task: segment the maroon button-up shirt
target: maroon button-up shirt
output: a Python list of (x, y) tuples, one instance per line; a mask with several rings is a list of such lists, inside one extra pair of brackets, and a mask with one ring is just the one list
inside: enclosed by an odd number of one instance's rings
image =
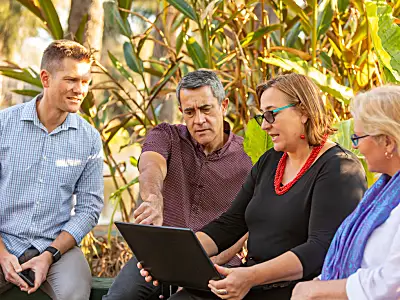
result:
[(164, 203), (164, 225), (169, 226), (189, 228), (197, 231), (227, 210), (244, 182), (252, 166), (251, 160), (243, 150), (243, 138), (236, 135), (229, 131), (229, 139), (222, 148), (206, 156), (201, 145), (193, 139), (185, 125), (173, 125), (162, 123), (150, 131), (143, 145), (142, 152), (153, 151), (162, 155), (167, 160), (167, 173), (164, 183), (163, 193)]

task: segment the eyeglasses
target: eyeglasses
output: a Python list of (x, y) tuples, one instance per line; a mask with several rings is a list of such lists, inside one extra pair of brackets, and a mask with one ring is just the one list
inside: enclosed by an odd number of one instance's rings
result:
[(370, 135), (357, 136), (356, 134), (352, 134), (351, 136), (351, 140), (354, 146), (357, 147), (359, 143), (359, 139), (361, 139), (369, 136)]
[(269, 124), (273, 124), (275, 121), (275, 116), (277, 113), (278, 112), (283, 110), (287, 108), (295, 106), (295, 104), (290, 104), (270, 111), (266, 111), (262, 114), (261, 115), (257, 115), (254, 117), (257, 122), (261, 127), (263, 120), (264, 118)]

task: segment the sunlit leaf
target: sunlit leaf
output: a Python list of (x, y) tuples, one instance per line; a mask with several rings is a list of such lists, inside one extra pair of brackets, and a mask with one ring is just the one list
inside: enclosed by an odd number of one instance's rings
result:
[(30, 0), (16, 0), (27, 8), (40, 19), (43, 21), (45, 21), (45, 20), (39, 7), (37, 3), (37, 2)]
[(273, 147), (273, 144), (271, 138), (265, 131), (261, 129), (260, 125), (257, 123), (255, 119), (251, 119), (247, 125), (243, 144), (244, 150), (251, 159), (254, 165), (262, 155), (269, 149)]
[(130, 162), (132, 166), (137, 167), (138, 165), (138, 161), (134, 156), (130, 156)]
[(366, 7), (372, 40), (374, 45), (375, 50), (380, 62), (392, 75), (392, 77), (386, 76), (389, 80), (395, 79), (394, 82), (400, 82), (400, 53), (399, 49), (400, 33), (400, 27), (394, 23), (394, 19), (392, 15), (392, 8), (384, 2), (366, 1)]
[(196, 22), (197, 18), (196, 14), (191, 6), (184, 0), (166, 0), (178, 10), (186, 16), (192, 20)]
[(130, 82), (133, 82), (133, 79), (130, 73), (125, 69), (120, 61), (109, 51), (108, 52), (109, 56), (114, 66), (120, 73), (120, 74)]
[(326, 75), (322, 73), (318, 70), (314, 68), (309, 66), (306, 62), (302, 61), (293, 61), (279, 57), (275, 55), (271, 54), (270, 57), (264, 58), (258, 58), (263, 62), (277, 66), (287, 71), (291, 71), (308, 76), (319, 86), (321, 90), (328, 93), (334, 97), (338, 100), (342, 101), (347, 105), (353, 95), (353, 91), (349, 88), (339, 84), (333, 77), (328, 74)]
[[(118, 0), (118, 6), (121, 8), (125, 8), (123, 9), (129, 10), (131, 9), (133, 0)], [(124, 20), (126, 20), (129, 14), (128, 12), (120, 11), (121, 18)]]
[(108, 22), (113, 23), (117, 23), (121, 33), (125, 36), (129, 38), (132, 34), (131, 29), (127, 20), (122, 18), (117, 6), (115, 2), (113, 1), (105, 1), (103, 4), (105, 16), (105, 20)]
[(186, 44), (189, 54), (196, 68), (196, 69), (203, 68), (207, 68), (210, 66), (209, 65), (206, 58), (206, 54), (205, 54), (203, 49), (197, 42), (194, 37), (190, 37), (187, 41)]
[(251, 44), (260, 39), (264, 36), (273, 31), (278, 30), (282, 27), (280, 24), (275, 24), (267, 26), (266, 26), (256, 31), (252, 32), (249, 33), (245, 38), (240, 41), (242, 47), (244, 48)]
[(41, 93), (41, 91), (26, 89), (22, 90), (10, 90), (14, 93), (24, 96), (34, 97)]
[(59, 17), (51, 0), (38, 0), (42, 13), (43, 16), (47, 24), (46, 24), (48, 28), (54, 39), (62, 39), (64, 35), (62, 27), (60, 21)]
[(84, 39), (85, 28), (88, 21), (88, 14), (85, 14), (82, 18), (82, 19), (78, 28), (75, 34), (75, 37), (78, 42), (82, 44)]
[(333, 10), (331, 4), (331, 0), (323, 0), (319, 6), (318, 9), (317, 34), (317, 38), (321, 37), (321, 35), (325, 35), (326, 31), (327, 32), (331, 25), (333, 18)]
[(131, 43), (129, 42), (125, 42), (123, 46), (124, 52), (124, 56), (127, 64), (131, 70), (137, 73), (142, 75), (144, 70), (143, 63), (143, 62), (138, 56), (136, 52), (133, 48)]
[(35, 74), (27, 69), (11, 69), (7, 67), (0, 67), (0, 75), (1, 75), (19, 80), (36, 86), (42, 88), (42, 84), (40, 78)]

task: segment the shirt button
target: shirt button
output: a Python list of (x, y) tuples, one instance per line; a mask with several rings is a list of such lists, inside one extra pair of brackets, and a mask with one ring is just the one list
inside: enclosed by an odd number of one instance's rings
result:
[(47, 158), (44, 154), (43, 159), (44, 160), (48, 159)]
[(44, 183), (44, 180), (43, 179), (39, 179), (40, 184), (41, 183)]
[(36, 201), (36, 203), (38, 206), (40, 202), (38, 201)]

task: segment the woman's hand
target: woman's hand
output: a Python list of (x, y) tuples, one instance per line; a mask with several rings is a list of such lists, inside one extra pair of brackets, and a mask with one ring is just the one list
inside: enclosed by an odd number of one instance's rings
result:
[(160, 285), (158, 284), (160, 283), (156, 280), (153, 280), (152, 276), (149, 273), (149, 272), (144, 269), (140, 262), (138, 262), (137, 266), (140, 271), (141, 276), (143, 276), (144, 277), (146, 282), (150, 282), (153, 281), (153, 285), (156, 286)]
[(291, 300), (303, 300), (314, 299), (315, 288), (317, 288), (314, 286), (318, 285), (318, 281), (310, 281), (306, 282), (297, 283), (292, 293), (292, 295)]
[(220, 280), (210, 280), (208, 286), (215, 295), (222, 299), (235, 299), (239, 300), (244, 298), (252, 287), (253, 287), (252, 278), (253, 273), (252, 273), (250, 268), (246, 267), (230, 268), (225, 268), (215, 264), (214, 266), (221, 275), (225, 276), (225, 278)]

